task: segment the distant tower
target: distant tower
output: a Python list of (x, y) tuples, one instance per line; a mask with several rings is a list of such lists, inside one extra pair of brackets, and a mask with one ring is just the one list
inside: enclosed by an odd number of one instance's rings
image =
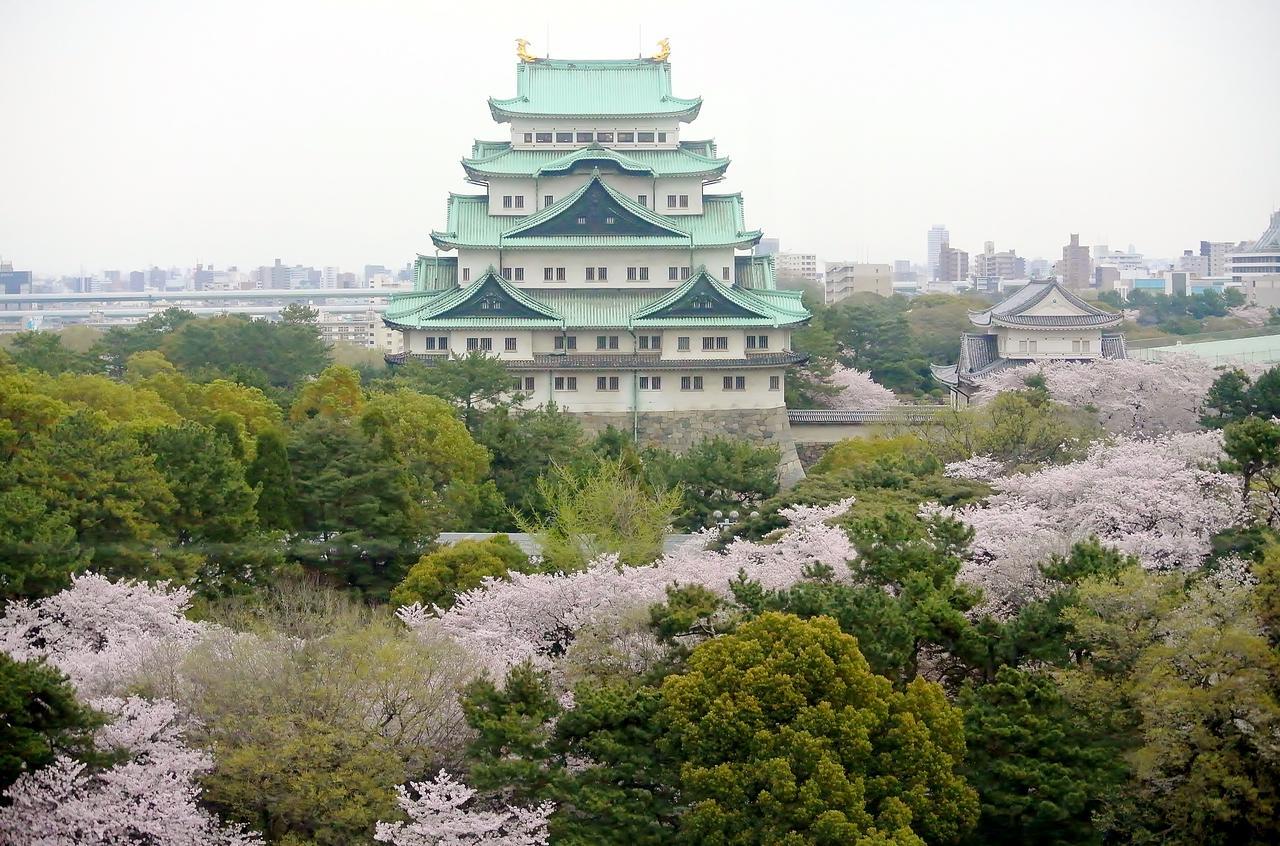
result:
[(943, 224), (933, 225), (928, 234), (928, 246), (927, 259), (929, 280), (937, 279), (939, 253), (944, 245), (949, 243), (949, 232)]

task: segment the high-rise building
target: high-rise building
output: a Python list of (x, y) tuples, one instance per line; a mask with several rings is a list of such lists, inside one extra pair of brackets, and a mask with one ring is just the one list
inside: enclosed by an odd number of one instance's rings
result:
[(1025, 259), (1016, 255), (1016, 251), (1012, 250), (996, 252), (992, 241), (985, 241), (983, 253), (975, 255), (973, 259), (974, 276), (1004, 279), (1019, 279), (1026, 278), (1026, 263)]
[(411, 357), (428, 364), (471, 350), (494, 356), (506, 365), (528, 406), (554, 402), (595, 431), (613, 424), (643, 441), (685, 449), (706, 430), (782, 446), (785, 479), (798, 470), (783, 401), (786, 367), (803, 359), (791, 351), (791, 332), (810, 318), (798, 292), (777, 289), (773, 258), (750, 255), (762, 232), (745, 227), (742, 195), (709, 193), (705, 187), (721, 180), (730, 163), (709, 140), (685, 140), (683, 125), (696, 119), (702, 100), (674, 96), (665, 52), (660, 58), (620, 60), (521, 60), (516, 69), (516, 97), (489, 100), (490, 112), (508, 136), (501, 141), (477, 141), (463, 164), (469, 182), (486, 187), (485, 193), (449, 196), (446, 226), (430, 234), (438, 254), (418, 257), (413, 292), (392, 295), (385, 320), (404, 333), (405, 352), (387, 357), (393, 365)]
[(1271, 307), (1280, 306), (1280, 209), (1271, 215), (1269, 227), (1257, 241), (1230, 254), (1232, 280), (1240, 284), (1247, 298), (1256, 304)]
[(927, 242), (927, 263), (929, 280), (938, 279), (938, 259), (940, 251), (944, 245), (949, 243), (949, 232), (944, 225), (936, 224), (929, 230)]
[(1206, 258), (1208, 266), (1205, 276), (1220, 277), (1229, 275), (1231, 269), (1229, 256), (1239, 246), (1234, 242), (1220, 242), (1200, 241), (1200, 255)]
[(1063, 257), (1055, 271), (1069, 288), (1083, 288), (1090, 286), (1092, 271), (1089, 246), (1080, 245), (1079, 234), (1071, 234), (1069, 244), (1063, 247)]
[(779, 252), (774, 255), (776, 272), (779, 277), (785, 279), (802, 279), (810, 281), (817, 281), (819, 277), (817, 258), (816, 254), (809, 254), (789, 252)]
[(130, 272), (128, 286), (128, 290), (136, 292), (145, 290), (146, 284), (146, 274), (142, 271), (135, 270)]
[(1179, 259), (1178, 269), (1201, 277), (1210, 276), (1209, 269), (1210, 260), (1208, 256), (1194, 254), (1191, 250), (1185, 250), (1183, 254)]
[(888, 297), (893, 295), (893, 275), (890, 265), (852, 262), (829, 263), (826, 264), (825, 283), (825, 302), (830, 305), (857, 293), (870, 293)]
[(950, 247), (949, 243), (944, 243), (941, 247), (937, 259), (937, 266), (936, 275), (937, 281), (952, 282), (966, 280), (969, 274), (969, 257), (968, 252)]

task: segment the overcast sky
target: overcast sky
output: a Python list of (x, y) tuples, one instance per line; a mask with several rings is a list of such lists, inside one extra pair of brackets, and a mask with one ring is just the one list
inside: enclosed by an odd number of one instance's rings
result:
[(0, 0), (0, 253), (18, 267), (53, 273), (203, 262), (247, 268), (273, 261), (356, 268), (368, 262), (399, 265), (432, 248), (426, 233), (444, 223), (446, 191), (467, 191), (458, 162), (474, 138), (505, 138), (484, 100), (514, 94), (514, 38), (525, 36), (536, 54), (564, 58), (620, 58), (652, 53), (656, 39), (670, 36), (675, 93), (706, 101), (685, 138), (714, 137), (733, 163), (721, 188), (745, 192), (748, 223), (782, 239), (784, 249), (818, 252), (821, 259), (923, 260), (928, 227), (946, 223), (953, 245), (977, 252), (985, 239), (1030, 256), (1058, 256), (1069, 232), (1078, 231), (1086, 244), (1135, 245), (1149, 255), (1172, 256), (1200, 241), (1255, 239), (1280, 201), (1279, 2), (1275, 0), (857, 2), (479, 2), (271, 0), (200, 2)]

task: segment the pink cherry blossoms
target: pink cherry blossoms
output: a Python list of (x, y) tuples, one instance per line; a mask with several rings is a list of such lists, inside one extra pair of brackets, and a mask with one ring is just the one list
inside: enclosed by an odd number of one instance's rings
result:
[(1030, 375), (1043, 375), (1050, 398), (1065, 405), (1095, 409), (1100, 423), (1112, 433), (1146, 436), (1199, 430), (1200, 406), (1212, 383), (1222, 373), (1207, 359), (1191, 355), (1177, 355), (1154, 361), (1131, 359), (1100, 359), (1089, 362), (1054, 361), (1003, 370), (985, 379), (979, 401), (989, 399), (1001, 391), (1022, 389)]
[(835, 364), (828, 383), (839, 389), (838, 393), (822, 398), (823, 404), (831, 408), (860, 410), (886, 408), (900, 405), (898, 398), (893, 392), (873, 380), (869, 373)]
[(1200, 564), (1209, 551), (1211, 537), (1239, 520), (1238, 480), (1213, 468), (1221, 457), (1221, 435), (1207, 432), (1143, 440), (1123, 438), (1113, 445), (1096, 444), (1084, 461), (991, 480), (998, 492), (982, 504), (956, 509), (928, 506), (925, 511), (956, 517), (975, 529), (971, 559), (960, 577), (985, 589), (986, 610), (1007, 615), (1046, 589), (1037, 565), (1053, 554), (1065, 554), (1075, 542), (1096, 534), (1104, 543), (1137, 557), (1150, 569), (1192, 568)]
[(162, 654), (180, 654), (192, 646), (204, 628), (184, 618), (190, 591), (125, 581), (114, 583), (97, 574), (74, 576), (70, 588), (37, 602), (12, 601), (0, 618), (0, 648), (17, 660), (43, 660), (67, 674), (87, 704), (113, 719), (95, 734), (95, 746), (102, 751), (123, 754), (125, 759), (102, 770), (91, 771), (83, 764), (61, 756), (50, 766), (23, 775), (4, 792), (9, 804), (0, 809), (0, 842), (16, 846), (145, 843), (161, 846), (248, 846), (261, 843), (260, 836), (222, 825), (198, 804), (198, 776), (212, 767), (211, 756), (184, 744), (177, 705), (169, 700), (120, 699), (110, 695), (127, 687), (144, 663)]
[(183, 743), (176, 704), (166, 701), (152, 702), (134, 697), (127, 700), (107, 697), (93, 700), (90, 705), (115, 719), (96, 733), (95, 744), (100, 751), (123, 754), (125, 759), (101, 771), (89, 772), (85, 765), (62, 756), (49, 766), (20, 776), (3, 794), (10, 804), (0, 808), (0, 841), (11, 846), (91, 846), (98, 844), (145, 843), (161, 846), (257, 846), (262, 838), (237, 827), (225, 827), (198, 805), (197, 777), (212, 767), (212, 757)]
[(9, 604), (0, 620), (0, 649), (17, 660), (43, 659), (68, 675), (82, 696), (90, 697), (117, 690), (133, 676), (142, 664), (162, 650), (185, 649), (198, 639), (202, 627), (184, 617), (192, 593), (184, 588), (169, 588), (163, 583), (153, 586), (126, 580), (114, 582), (98, 574), (73, 575), (71, 586), (57, 594), (35, 602), (18, 600)]
[(510, 574), (509, 580), (488, 579), (478, 588), (459, 595), (454, 607), (442, 613), (413, 604), (397, 611), (403, 621), (424, 636), (446, 635), (479, 659), (499, 678), (510, 668), (528, 659), (543, 667), (553, 666), (552, 656), (562, 654), (580, 632), (606, 630), (614, 632), (625, 628), (624, 619), (665, 599), (668, 585), (701, 585), (722, 594), (729, 594), (729, 584), (740, 572), (772, 589), (798, 582), (807, 566), (818, 562), (833, 565), (839, 574), (856, 554), (844, 530), (826, 525), (826, 521), (847, 511), (852, 499), (821, 507), (797, 506), (781, 511), (791, 526), (776, 543), (764, 544), (736, 539), (722, 553), (703, 549), (707, 536), (700, 537), (646, 567), (621, 567), (614, 556), (602, 556), (582, 571), (568, 574)]
[(497, 846), (544, 846), (548, 841), (547, 820), (555, 807), (549, 802), (529, 809), (509, 806), (497, 810), (463, 809), (475, 796), (475, 790), (456, 780), (441, 770), (433, 780), (397, 787), (398, 803), (410, 818), (410, 822), (378, 822), (374, 839), (397, 846), (468, 846), (488, 843)]

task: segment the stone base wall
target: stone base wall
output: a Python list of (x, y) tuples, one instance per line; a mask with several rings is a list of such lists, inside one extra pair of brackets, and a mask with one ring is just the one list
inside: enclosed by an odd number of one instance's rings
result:
[(783, 487), (789, 487), (805, 477), (798, 455), (785, 408), (779, 407), (770, 409), (641, 411), (635, 417), (629, 412), (583, 412), (574, 414), (588, 434), (593, 436), (611, 426), (630, 435), (636, 429), (638, 443), (656, 445), (675, 452), (684, 452), (701, 440), (718, 435), (745, 440), (760, 446), (778, 446), (780, 451), (779, 480)]

